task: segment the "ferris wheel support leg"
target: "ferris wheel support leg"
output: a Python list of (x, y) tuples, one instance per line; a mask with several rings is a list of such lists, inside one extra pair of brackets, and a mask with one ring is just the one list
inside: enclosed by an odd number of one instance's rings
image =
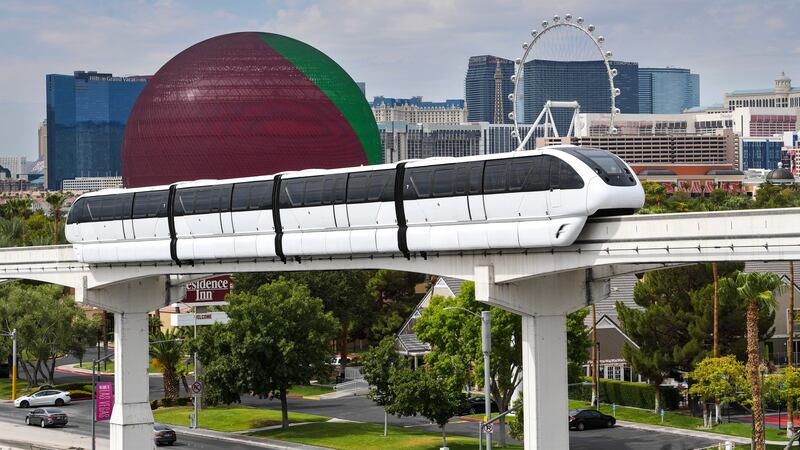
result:
[(566, 318), (567, 314), (586, 306), (593, 292), (599, 292), (593, 283), (587, 283), (586, 273), (582, 270), (506, 283), (496, 283), (492, 266), (483, 266), (475, 268), (476, 300), (522, 315), (522, 357), (523, 375), (522, 379), (524, 410), (524, 449), (569, 449), (568, 416)]
[(165, 287), (166, 283), (165, 277), (152, 277), (87, 291), (83, 294), (85, 302), (114, 313), (114, 363), (114, 404), (110, 420), (110, 450), (129, 450), (154, 449), (154, 444), (152, 434), (153, 416), (149, 401), (149, 326), (148, 313), (163, 306), (167, 299)]

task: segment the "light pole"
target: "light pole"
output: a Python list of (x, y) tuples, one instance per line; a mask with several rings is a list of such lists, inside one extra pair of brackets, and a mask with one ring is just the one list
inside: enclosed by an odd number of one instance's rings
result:
[(12, 338), (12, 367), (11, 371), (12, 383), (12, 391), (11, 395), (12, 397), (11, 401), (16, 399), (17, 384), (17, 333), (16, 329), (12, 329), (11, 333), (0, 333), (0, 336), (8, 336)]
[[(485, 414), (488, 424), (491, 415), (490, 381), (491, 383), (490, 366), (491, 342), (491, 311), (485, 310), (479, 315), (474, 312), (462, 307), (446, 307), (442, 310), (461, 310), (480, 318), (482, 329), (482, 350), (484, 361), (484, 368)], [(486, 449), (491, 450), (491, 434), (486, 432)]]

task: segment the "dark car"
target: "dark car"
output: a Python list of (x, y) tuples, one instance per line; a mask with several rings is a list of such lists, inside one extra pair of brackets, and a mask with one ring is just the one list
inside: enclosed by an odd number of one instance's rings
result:
[[(460, 414), (472, 414), (485, 413), (485, 397), (481, 396), (474, 396), (466, 399), (465, 407)], [(491, 413), (499, 412), (499, 408), (496, 402), (493, 399), (491, 402)]]
[(569, 428), (580, 431), (591, 428), (612, 428), (615, 424), (616, 420), (613, 416), (607, 415), (593, 409), (585, 409), (581, 410), (573, 410), (569, 411)]
[(165, 425), (159, 424), (154, 424), (153, 428), (154, 434), (154, 441), (157, 446), (164, 445), (173, 445), (176, 441), (176, 434), (174, 430), (169, 427)]
[(38, 425), (44, 428), (50, 426), (67, 426), (68, 420), (66, 413), (62, 410), (58, 408), (37, 408), (32, 411), (26, 416), (25, 421), (27, 425)]

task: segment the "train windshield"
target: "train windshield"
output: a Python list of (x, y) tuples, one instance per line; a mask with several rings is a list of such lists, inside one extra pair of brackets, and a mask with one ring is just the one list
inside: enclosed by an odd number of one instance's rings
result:
[(582, 149), (564, 149), (564, 151), (578, 158), (588, 165), (608, 184), (614, 186), (632, 186), (636, 185), (635, 175), (628, 168), (616, 155), (604, 150)]

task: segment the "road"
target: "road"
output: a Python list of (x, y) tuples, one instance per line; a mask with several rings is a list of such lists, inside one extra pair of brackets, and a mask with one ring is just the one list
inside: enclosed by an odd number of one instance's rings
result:
[[(589, 430), (581, 432), (570, 431), (570, 450), (595, 450), (688, 450), (717, 444), (716, 440), (682, 436), (675, 434), (639, 430), (618, 426), (611, 429)], [(300, 412), (356, 421), (383, 423), (383, 409), (364, 397), (353, 396), (336, 399), (316, 400), (288, 399), (290, 411)], [(91, 435), (91, 403), (83, 400), (64, 407), (70, 418), (70, 424), (66, 430), (72, 433)], [(217, 449), (223, 446), (230, 450), (262, 448), (244, 443), (221, 442), (213, 438), (185, 435), (180, 435), (177, 445), (189, 449)], [(388, 416), (390, 425), (420, 429), (438, 433), (438, 427), (421, 418)], [(0, 422), (23, 423), (26, 410), (17, 409), (8, 403), (0, 403)], [(447, 427), (448, 433), (477, 437), (478, 424), (456, 420)], [(261, 408), (280, 409), (280, 401), (243, 396), (242, 404)], [(150, 399), (157, 399), (163, 397), (163, 383), (161, 377), (150, 377)], [(56, 383), (87, 381), (89, 377), (79, 375), (59, 373), (56, 377)], [(97, 425), (97, 437), (108, 439), (109, 434), (108, 421)], [(71, 359), (65, 359), (58, 364), (72, 363)], [(113, 381), (113, 377), (108, 377), (106, 381)], [(509, 438), (509, 442), (519, 442)]]

